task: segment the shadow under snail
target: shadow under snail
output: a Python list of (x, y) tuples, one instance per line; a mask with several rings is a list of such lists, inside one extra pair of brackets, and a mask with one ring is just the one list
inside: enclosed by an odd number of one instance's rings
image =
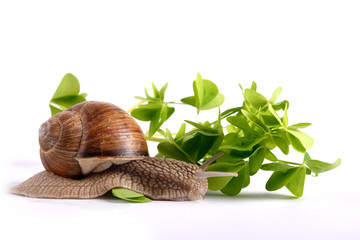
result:
[(134, 119), (126, 112), (113, 104), (94, 101), (86, 101), (78, 104), (62, 112), (55, 115), (41, 125), (39, 132), (40, 154), (42, 163), (46, 170), (35, 175), (24, 182), (12, 188), (10, 192), (19, 195), (37, 198), (95, 198), (103, 195), (113, 188), (119, 187), (128, 189), (142, 194), (154, 200), (196, 200), (203, 199), (208, 187), (207, 178), (219, 176), (236, 176), (236, 173), (216, 172), (205, 172), (206, 168), (218, 157), (222, 155), (221, 153), (209, 159), (202, 165), (198, 166), (173, 159), (153, 157), (149, 157), (146, 140), (140, 128)]

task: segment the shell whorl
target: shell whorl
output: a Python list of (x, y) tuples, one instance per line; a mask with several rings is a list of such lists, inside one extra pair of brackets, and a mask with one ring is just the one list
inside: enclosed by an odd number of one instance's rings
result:
[(119, 164), (148, 155), (148, 150), (145, 138), (140, 128), (132, 117), (123, 110), (112, 104), (102, 102), (88, 101), (76, 105), (61, 113), (55, 115), (42, 125), (39, 130), (40, 154), (45, 169), (64, 177), (77, 178), (84, 176), (91, 172), (98, 172), (110, 167), (113, 163)]
[(81, 168), (78, 162), (74, 159), (80, 146), (83, 130), (80, 116), (74, 112), (67, 111), (55, 115), (43, 124), (41, 126), (39, 132), (40, 156), (45, 169), (49, 171), (65, 177), (70, 177), (74, 178), (82, 176)]
[(54, 146), (57, 142), (60, 134), (60, 125), (57, 119), (58, 118), (50, 118), (49, 120), (42, 124), (39, 130), (39, 142), (40, 146), (43, 151), (47, 151), (54, 147)]

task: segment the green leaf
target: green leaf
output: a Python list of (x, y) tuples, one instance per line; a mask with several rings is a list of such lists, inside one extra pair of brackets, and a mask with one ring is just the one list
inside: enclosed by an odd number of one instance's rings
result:
[(277, 128), (282, 126), (282, 122), (281, 124), (277, 119), (277, 118), (272, 115), (266, 114), (262, 114), (261, 117), (265, 125), (269, 127), (269, 128), (273, 127), (272, 128), (276, 127)]
[(308, 152), (305, 152), (304, 157), (304, 162), (311, 160), (311, 158)]
[(249, 183), (250, 181), (249, 168), (245, 166), (238, 172), (238, 176), (237, 177), (233, 177), (226, 185), (226, 186), (221, 189), (220, 191), (226, 195), (230, 196), (234, 196), (240, 193), (241, 189), (246, 187)]
[(167, 88), (168, 84), (167, 82), (160, 90), (160, 99), (163, 101), (165, 97), (165, 92)]
[(220, 106), (224, 101), (224, 96), (219, 92), (217, 87), (216, 84), (211, 81), (206, 79), (202, 79), (201, 75), (198, 72), (196, 80), (193, 83), (194, 96), (189, 97), (181, 99), (182, 102), (189, 105), (196, 107), (198, 109), (198, 113), (202, 110), (206, 110), (214, 108)]
[(223, 135), (221, 132), (217, 134), (206, 132), (200, 129), (195, 129), (185, 134), (178, 138), (174, 141), (171, 136), (167, 136), (168, 141), (164, 141), (158, 144), (158, 149), (159, 153), (166, 157), (173, 158), (195, 164), (207, 154), (213, 146), (219, 144), (219, 139), (222, 139)]
[(151, 97), (146, 88), (144, 88), (146, 98), (137, 96), (135, 98), (139, 99), (143, 101), (146, 101), (150, 103), (163, 103), (164, 98), (165, 96), (165, 92), (167, 88), (168, 84), (169, 83), (164, 84), (164, 85), (160, 90), (160, 92), (157, 88), (154, 83), (152, 83), (153, 95), (155, 96)]
[(272, 115), (273, 116), (274, 116), (277, 122), (282, 126), (283, 126), (283, 124), (280, 118), (276, 112), (275, 111), (272, 105), (270, 103), (268, 106), (269, 111)]
[(278, 87), (273, 93), (271, 98), (270, 101), (271, 104), (276, 104), (274, 103), (278, 100), (277, 99), (281, 93), (282, 89), (281, 87)]
[(289, 108), (289, 102), (286, 100), (283, 101), (272, 105), (272, 107), (273, 107), (275, 111), (282, 110), (286, 110), (284, 109)]
[(197, 123), (187, 120), (184, 121), (194, 126), (199, 129), (205, 131), (203, 132), (208, 132), (213, 134), (218, 135), (220, 134), (219, 130), (212, 128), (209, 124), (209, 126), (204, 125), (206, 124)]
[(227, 125), (226, 128), (227, 132), (230, 133), (238, 133), (239, 129), (236, 127), (232, 125)]
[(160, 142), (157, 147), (158, 150), (161, 155), (167, 158), (171, 158), (184, 161), (186, 162), (195, 164), (195, 160), (191, 160), (193, 159), (185, 152), (175, 143), (164, 141), (165, 142)]
[(296, 167), (288, 165), (288, 164), (281, 162), (274, 162), (276, 163), (271, 163), (263, 164), (261, 167), (262, 170), (267, 171), (282, 171), (287, 170), (292, 168), (296, 168)]
[(221, 113), (221, 117), (225, 117), (224, 118), (234, 114), (237, 113), (239, 113), (241, 111), (242, 107), (238, 107), (234, 108), (228, 109)]
[(241, 170), (245, 165), (245, 162), (243, 161), (241, 161), (236, 163), (224, 162), (216, 162), (210, 165), (207, 169), (207, 171), (212, 171), (229, 172), (237, 172)]
[(80, 94), (79, 95), (80, 89), (80, 85), (78, 79), (73, 75), (69, 73), (63, 77), (49, 104), (51, 110), (51, 114), (54, 115), (65, 110), (70, 107), (84, 101), (86, 101), (86, 96), (88, 95), (84, 93)]
[(288, 127), (288, 129), (296, 130), (297, 129), (304, 128), (308, 127), (312, 125), (311, 123), (297, 123), (299, 124), (295, 124)]
[(195, 130), (190, 134), (184, 137), (183, 141), (180, 145), (184, 152), (188, 153), (191, 157), (193, 160), (197, 161), (203, 158), (210, 150), (214, 145), (218, 143), (218, 138), (222, 138), (223, 134), (213, 135), (204, 134), (202, 130)]
[(218, 148), (221, 150), (231, 150), (244, 151), (248, 151), (252, 150), (254, 146), (258, 144), (266, 138), (262, 136), (252, 139), (249, 140), (249, 139), (245, 137), (238, 138), (234, 138), (234, 140), (229, 140), (228, 138), (230, 134), (227, 134), (224, 139), (223, 144)]
[(311, 148), (314, 142), (313, 138), (312, 138), (308, 135), (303, 132), (302, 132), (298, 130), (292, 130), (288, 129), (287, 132), (291, 135), (295, 136), (301, 143), (306, 150), (307, 148), (307, 150)]
[(181, 126), (174, 139), (176, 141), (185, 134), (186, 129), (186, 125), (184, 122)]
[(226, 118), (227, 121), (231, 124), (243, 130), (246, 137), (247, 136), (253, 135), (253, 131), (250, 127), (247, 119), (244, 115), (241, 115), (237, 116), (231, 116)]
[[(243, 168), (245, 167), (245, 164), (242, 160), (241, 162), (234, 164), (233, 163), (221, 162), (212, 164), (208, 167), (207, 171), (231, 172), (238, 172)], [(227, 183), (234, 177), (211, 177), (209, 178), (208, 179), (208, 189), (213, 191), (217, 191), (221, 189), (226, 186)]]
[(251, 155), (249, 159), (250, 175), (251, 176), (257, 173), (261, 166), (263, 162), (267, 151), (266, 149), (261, 147), (261, 148), (256, 149), (252, 155)]
[(212, 191), (217, 191), (223, 188), (230, 182), (233, 177), (229, 176), (230, 177), (214, 177), (208, 178), (208, 189)]
[(251, 86), (251, 90), (256, 91), (257, 89), (257, 85), (255, 81), (253, 81)]
[(283, 125), (283, 126), (287, 127), (288, 125), (288, 117), (287, 112), (288, 106), (286, 105), (284, 110), (284, 114), (282, 119)]
[(325, 172), (333, 169), (341, 165), (341, 160), (340, 158), (335, 161), (335, 162), (331, 164), (331, 163), (324, 162), (317, 160), (312, 160), (306, 152), (306, 154), (304, 160), (305, 164), (309, 167), (311, 171), (315, 173), (315, 174), (317, 177), (319, 173)]
[(153, 103), (148, 103), (150, 104), (142, 105), (141, 105), (137, 108), (131, 111), (131, 116), (139, 120), (144, 121), (151, 121), (153, 118), (161, 108), (161, 104)]
[(296, 168), (291, 168), (287, 170), (281, 171), (275, 171), (271, 176), (267, 182), (266, 185), (266, 189), (269, 191), (274, 191), (279, 189), (286, 185), (297, 173), (299, 169), (299, 167), (294, 167)]
[(289, 145), (286, 139), (283, 138), (279, 136), (272, 136), (272, 138), (275, 144), (279, 147), (282, 152), (286, 155), (289, 153)]
[(78, 95), (80, 91), (80, 85), (78, 80), (73, 74), (69, 73), (64, 76), (59, 85), (53, 96), (53, 99), (61, 98), (65, 97), (74, 96)]
[(245, 99), (249, 104), (257, 109), (258, 109), (266, 105), (267, 105), (268, 101), (264, 96), (254, 90), (250, 89), (245, 89), (244, 93), (244, 97)]
[(138, 106), (139, 107), (131, 111), (131, 115), (135, 118), (142, 121), (150, 121), (149, 132), (149, 137), (153, 136), (159, 129), (166, 120), (174, 113), (175, 109), (175, 108), (168, 106), (168, 104), (164, 102), (162, 103), (150, 103)]
[(265, 158), (271, 161), (277, 161), (278, 160), (276, 156), (269, 150), (267, 149), (265, 156)]
[(303, 146), (301, 142), (298, 138), (291, 134), (290, 134), (287, 130), (286, 135), (290, 142), (293, 148), (297, 151), (301, 153), (305, 153), (306, 152), (306, 148)]
[(165, 137), (167, 141), (163, 141), (159, 143), (157, 147), (159, 152), (163, 157), (172, 158), (195, 164), (197, 162), (189, 156), (180, 146), (180, 145), (184, 140), (185, 142), (184, 137), (192, 133), (189, 133), (185, 134), (175, 141), (172, 136), (171, 132), (166, 129), (166, 131), (159, 130), (160, 133)]
[(303, 194), (305, 180), (306, 174), (306, 167), (303, 166), (299, 168), (296, 174), (293, 177), (286, 185), (289, 191), (297, 197), (301, 197)]
[(159, 92), (155, 85), (152, 83), (153, 92), (154, 96), (154, 98), (159, 99), (161, 99), (160, 93)]
[(252, 122), (258, 127), (264, 131), (264, 132), (268, 132), (269, 130), (265, 124), (257, 117), (253, 114), (243, 109), (240, 111)]
[(143, 195), (133, 191), (127, 189), (121, 188), (113, 188), (112, 190), (112, 194), (116, 197), (120, 198), (127, 201), (141, 203), (151, 202), (152, 200), (148, 198)]

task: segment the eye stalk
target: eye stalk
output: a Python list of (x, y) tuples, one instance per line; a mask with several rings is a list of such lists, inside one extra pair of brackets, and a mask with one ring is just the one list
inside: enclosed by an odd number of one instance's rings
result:
[(219, 172), (213, 171), (205, 172), (209, 165), (213, 162), (218, 158), (226, 154), (224, 152), (220, 152), (207, 160), (200, 166), (201, 172), (196, 173), (196, 177), (199, 179), (203, 179), (211, 177), (223, 177), (230, 176), (237, 177), (238, 175), (237, 173), (233, 172)]

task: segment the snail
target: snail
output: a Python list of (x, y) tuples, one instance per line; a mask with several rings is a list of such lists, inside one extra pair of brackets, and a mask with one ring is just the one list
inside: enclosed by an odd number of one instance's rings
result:
[(40, 126), (39, 133), (40, 155), (43, 166), (46, 170), (35, 175), (24, 182), (12, 188), (10, 192), (14, 194), (37, 198), (95, 198), (103, 195), (113, 188), (118, 187), (125, 188), (142, 194), (154, 200), (196, 200), (203, 199), (208, 187), (207, 178), (219, 176), (236, 176), (236, 173), (218, 172), (205, 172), (206, 168), (217, 158), (224, 154), (220, 153), (210, 158), (200, 166), (169, 158), (149, 157), (147, 143), (141, 129), (134, 119), (126, 112), (115, 105), (109, 103), (93, 101), (86, 101), (73, 106), (63, 112), (56, 114)]

